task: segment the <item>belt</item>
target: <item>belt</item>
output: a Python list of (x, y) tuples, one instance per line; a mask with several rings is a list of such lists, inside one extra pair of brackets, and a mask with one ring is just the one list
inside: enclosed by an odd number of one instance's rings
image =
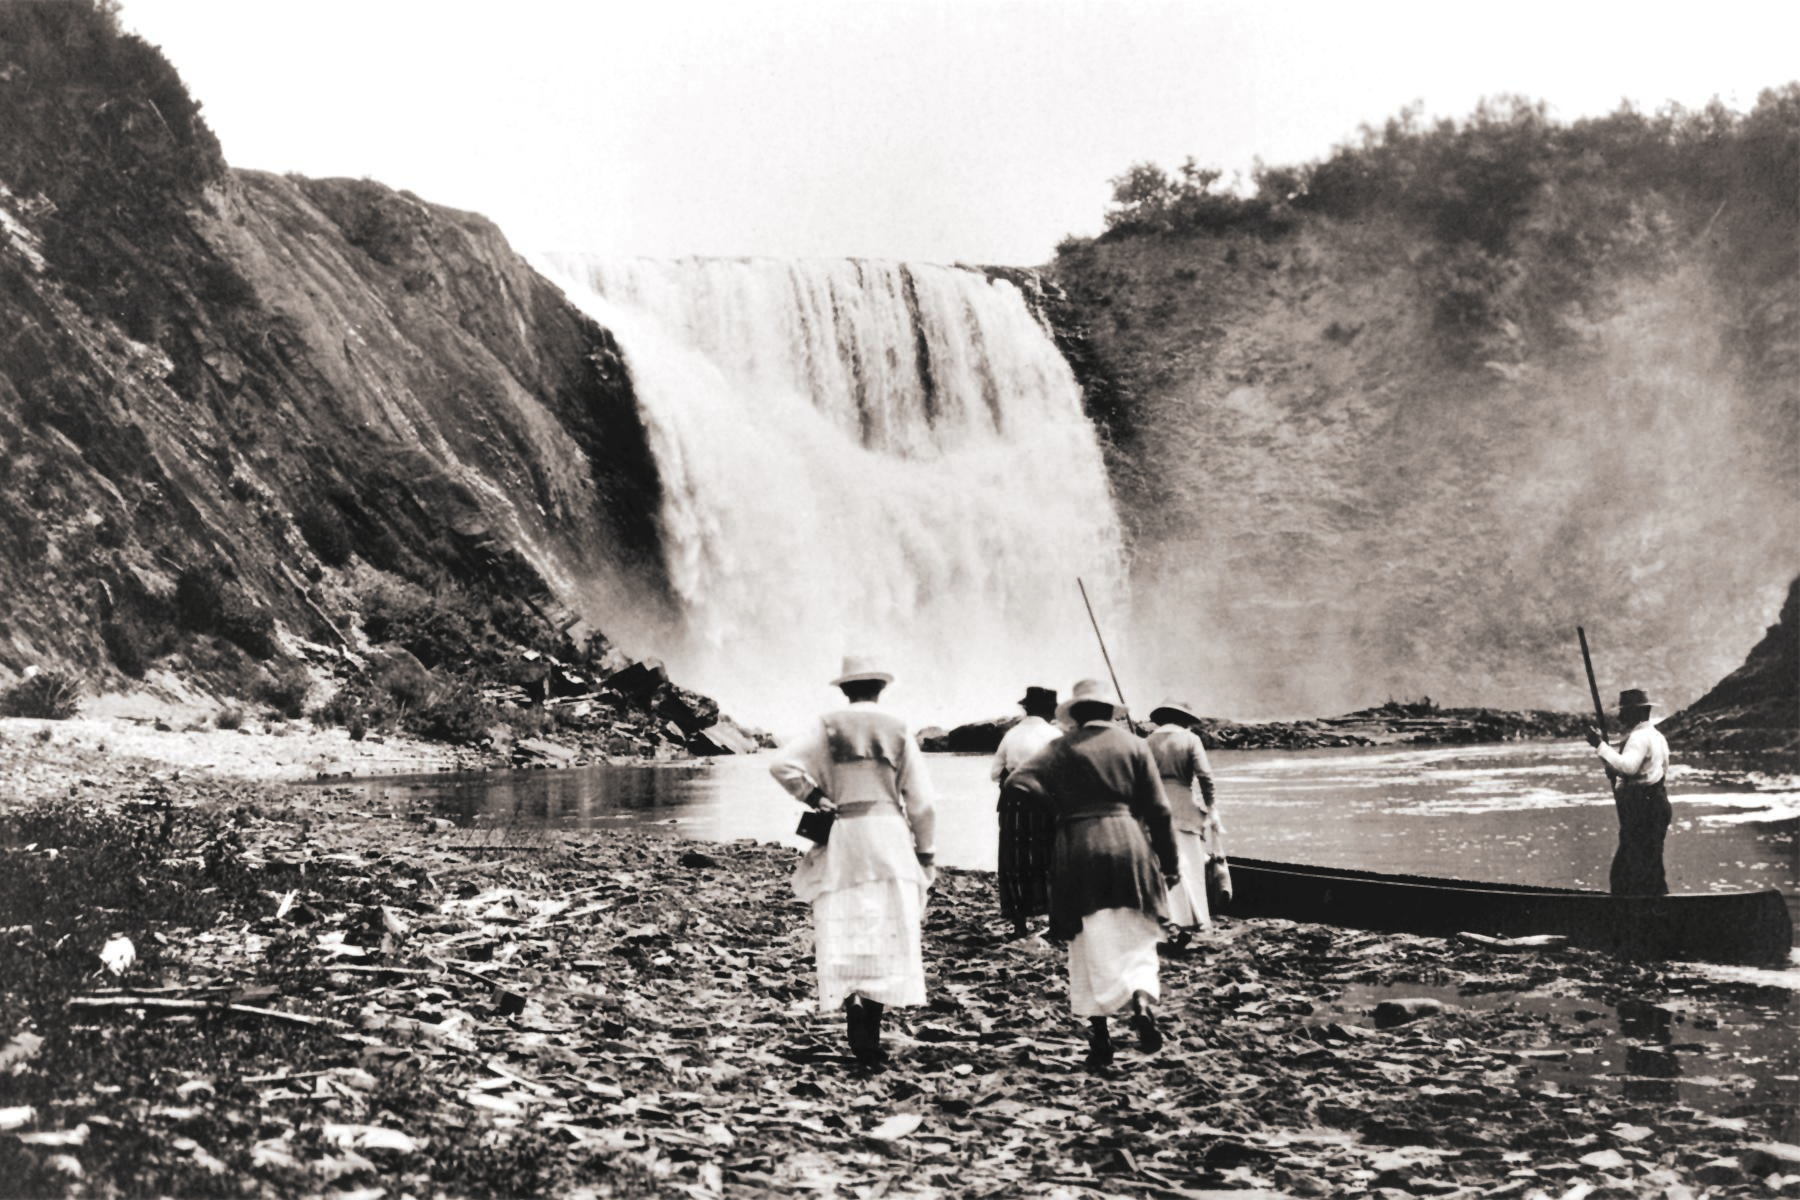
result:
[(898, 815), (902, 815), (899, 805), (887, 800), (871, 800), (842, 803), (838, 805), (836, 811), (840, 817), (852, 817), (868, 815), (885, 809)]

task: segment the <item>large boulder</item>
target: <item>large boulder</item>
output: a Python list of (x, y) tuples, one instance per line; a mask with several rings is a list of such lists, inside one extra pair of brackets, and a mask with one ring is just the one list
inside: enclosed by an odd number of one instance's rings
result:
[(690, 735), (718, 723), (720, 712), (717, 702), (699, 693), (670, 683), (657, 690), (649, 707), (654, 714), (678, 726), (684, 734)]
[(991, 754), (996, 751), (1005, 733), (1022, 718), (1015, 716), (966, 723), (952, 728), (943, 739), (942, 750), (952, 753)]
[(661, 661), (651, 658), (632, 663), (604, 680), (603, 686), (640, 706), (647, 705), (658, 689), (669, 682), (667, 671)]
[(708, 757), (735, 754), (753, 754), (760, 747), (756, 738), (738, 727), (733, 721), (725, 719), (690, 735), (687, 743), (689, 751), (695, 755)]

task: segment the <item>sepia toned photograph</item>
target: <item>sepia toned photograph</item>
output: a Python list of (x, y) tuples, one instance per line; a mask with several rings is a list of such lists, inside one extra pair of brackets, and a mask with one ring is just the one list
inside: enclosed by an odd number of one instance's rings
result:
[(483, 1197), (1652, 1200), (1800, 1197), (1800, 10), (1734, 0), (1680, 13), (1604, 2), (1473, 8), (1206, 0), (275, 1), (0, 0), (0, 1198), (239, 1197), (418, 1200)]

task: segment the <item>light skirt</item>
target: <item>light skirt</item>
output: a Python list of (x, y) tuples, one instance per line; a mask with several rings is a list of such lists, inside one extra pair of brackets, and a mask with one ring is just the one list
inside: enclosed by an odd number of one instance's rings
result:
[(909, 880), (879, 879), (822, 893), (813, 900), (815, 955), (821, 1011), (837, 1010), (853, 992), (888, 1006), (917, 1006), (926, 1002), (921, 943), (921, 927), (926, 889)]
[(1085, 915), (1081, 930), (1071, 942), (1069, 954), (1070, 997), (1073, 1014), (1083, 1017), (1102, 1016), (1122, 1011), (1141, 990), (1153, 1000), (1159, 997), (1157, 944), (1162, 940), (1161, 928), (1155, 918), (1135, 909), (1112, 908)]
[(1184, 928), (1207, 928), (1211, 921), (1206, 895), (1206, 869), (1208, 851), (1203, 834), (1178, 829), (1174, 834), (1180, 868), (1180, 880), (1168, 889), (1168, 904), (1170, 920), (1174, 925)]

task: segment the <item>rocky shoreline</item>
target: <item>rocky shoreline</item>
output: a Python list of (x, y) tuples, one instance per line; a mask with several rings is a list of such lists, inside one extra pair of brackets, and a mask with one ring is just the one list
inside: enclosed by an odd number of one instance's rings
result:
[[(945, 871), (927, 917), (930, 1007), (895, 1014), (895, 1065), (875, 1075), (852, 1069), (837, 1018), (814, 1011), (806, 914), (786, 886), (794, 852), (768, 844), (697, 844), (660, 831), (477, 839), (411, 810), (368, 811), (355, 790), (284, 785), (272, 761), (255, 781), (157, 762), (8, 722), (0, 731), (0, 765), (17, 785), (2, 815), (0, 1167), (19, 1195), (494, 1195), (1153, 1196), (1203, 1195), (1545, 1197), (1800, 1195), (1793, 1090), (1756, 1088), (1725, 1113), (1683, 1107), (1654, 1064), (1687, 1055), (1690, 1074), (1731, 1075), (1747, 1068), (1647, 1037), (1627, 1074), (1598, 1069), (1591, 1087), (1559, 1086), (1550, 1072), (1595, 1050), (1608, 1013), (1629, 1002), (1703, 1028), (1727, 1009), (1791, 1021), (1792, 995), (1578, 951), (1504, 952), (1478, 944), (1227, 918), (1163, 972), (1170, 1045), (1098, 1076), (1083, 1069), (1079, 1023), (1067, 1014), (1061, 954), (1040, 941), (1006, 942), (985, 873)], [(1402, 1024), (1342, 1005), (1351, 989), (1467, 995), (1467, 1004), (1415, 1003)], [(1554, 993), (1589, 1011), (1576, 1020), (1497, 1001), (1514, 992)], [(236, 735), (271, 749), (285, 739)]]
[[(1416, 702), (1390, 702), (1338, 716), (1308, 720), (1242, 723), (1221, 718), (1203, 718), (1199, 727), (1209, 749), (1270, 749), (1289, 750), (1382, 745), (1441, 745), (1512, 741), (1530, 738), (1579, 737), (1592, 721), (1591, 716), (1540, 710), (1522, 712), (1484, 708), (1440, 708), (1428, 699)], [(948, 730), (931, 728), (920, 733), (920, 743), (927, 751), (991, 753), (1017, 717), (965, 723)], [(1147, 733), (1151, 727), (1145, 722), (1136, 722), (1140, 732)]]

